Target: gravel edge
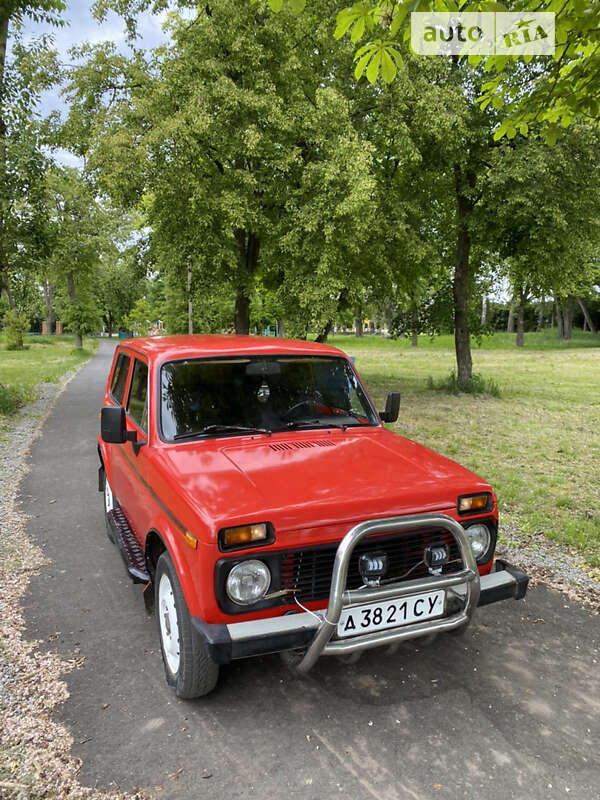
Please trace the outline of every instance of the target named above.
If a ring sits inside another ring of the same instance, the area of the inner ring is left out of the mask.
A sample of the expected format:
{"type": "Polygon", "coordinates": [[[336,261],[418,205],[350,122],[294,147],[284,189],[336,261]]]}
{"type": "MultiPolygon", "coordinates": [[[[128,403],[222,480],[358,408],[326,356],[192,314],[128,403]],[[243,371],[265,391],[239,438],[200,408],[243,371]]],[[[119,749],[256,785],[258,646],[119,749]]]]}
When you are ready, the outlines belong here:
{"type": "Polygon", "coordinates": [[[497,549],[497,555],[527,572],[530,577],[529,587],[544,584],[560,592],[571,600],[578,602],[594,616],[600,615],[600,570],[594,569],[589,572],[581,558],[575,554],[568,552],[565,546],[549,541],[543,534],[533,537],[524,537],[514,526],[501,526],[500,532],[502,540],[497,549]]]}
{"type": "Polygon", "coordinates": [[[7,800],[36,800],[40,798],[68,798],[74,800],[146,800],[149,796],[141,791],[125,793],[114,791],[108,793],[81,786],[78,777],[81,761],[71,755],[72,736],[66,727],[52,719],[53,710],[70,695],[63,677],[72,670],[84,668],[84,658],[63,659],[56,654],[37,650],[40,641],[26,641],[23,637],[25,622],[21,604],[28,587],[30,576],[49,563],[42,552],[26,535],[27,516],[22,512],[17,498],[21,481],[29,469],[26,462],[31,444],[40,434],[43,425],[58,398],[69,382],[87,362],[63,375],[59,384],[46,383],[38,385],[36,400],[18,411],[0,438],[0,770],[0,798],[7,800]]]}

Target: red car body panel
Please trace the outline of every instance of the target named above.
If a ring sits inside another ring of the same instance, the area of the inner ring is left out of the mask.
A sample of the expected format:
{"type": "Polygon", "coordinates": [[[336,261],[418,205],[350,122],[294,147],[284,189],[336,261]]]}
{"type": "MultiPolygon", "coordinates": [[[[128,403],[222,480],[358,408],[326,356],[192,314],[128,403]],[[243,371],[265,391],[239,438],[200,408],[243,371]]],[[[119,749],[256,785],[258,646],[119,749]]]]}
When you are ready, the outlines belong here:
{"type": "MultiPolygon", "coordinates": [[[[336,348],[312,343],[244,336],[185,336],[128,340],[116,349],[103,405],[115,405],[109,389],[118,354],[125,351],[132,357],[127,386],[131,378],[134,356],[149,364],[149,415],[147,435],[127,415],[127,427],[146,443],[135,453],[131,442],[117,445],[98,440],[102,461],[110,484],[141,546],[152,530],[161,537],[176,567],[190,614],[211,623],[237,622],[280,615],[293,606],[282,606],[229,616],[218,607],[214,587],[215,565],[222,557],[240,555],[244,550],[223,554],[218,547],[218,531],[225,527],[262,522],[271,522],[275,531],[275,543],[252,549],[256,556],[265,551],[340,541],[350,528],[362,520],[437,511],[458,520],[457,499],[460,495],[490,491],[493,499],[492,512],[468,517],[471,522],[480,517],[497,521],[497,502],[491,486],[473,473],[442,455],[382,427],[313,430],[225,437],[169,443],[161,439],[157,419],[160,366],[170,360],[277,354],[347,356],[336,348]],[[187,531],[198,541],[195,550],[185,538],[187,531]]],[[[494,559],[479,568],[481,574],[489,573],[494,559]]]]}

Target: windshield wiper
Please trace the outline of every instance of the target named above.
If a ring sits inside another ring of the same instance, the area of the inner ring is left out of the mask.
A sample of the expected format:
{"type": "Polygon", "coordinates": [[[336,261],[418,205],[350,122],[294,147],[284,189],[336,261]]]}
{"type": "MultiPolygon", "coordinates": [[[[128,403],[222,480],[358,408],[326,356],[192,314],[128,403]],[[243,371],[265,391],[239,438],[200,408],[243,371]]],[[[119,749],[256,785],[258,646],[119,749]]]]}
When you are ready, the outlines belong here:
{"type": "Polygon", "coordinates": [[[327,422],[317,419],[304,419],[287,422],[286,427],[290,429],[308,427],[315,428],[313,427],[324,428],[334,428],[345,429],[345,425],[332,422],[327,422]]]}
{"type": "Polygon", "coordinates": [[[216,433],[240,432],[243,433],[262,433],[270,436],[272,433],[271,429],[258,427],[250,427],[238,425],[212,424],[204,427],[196,431],[191,431],[179,433],[174,435],[173,440],[180,440],[200,436],[205,434],[216,433]]]}

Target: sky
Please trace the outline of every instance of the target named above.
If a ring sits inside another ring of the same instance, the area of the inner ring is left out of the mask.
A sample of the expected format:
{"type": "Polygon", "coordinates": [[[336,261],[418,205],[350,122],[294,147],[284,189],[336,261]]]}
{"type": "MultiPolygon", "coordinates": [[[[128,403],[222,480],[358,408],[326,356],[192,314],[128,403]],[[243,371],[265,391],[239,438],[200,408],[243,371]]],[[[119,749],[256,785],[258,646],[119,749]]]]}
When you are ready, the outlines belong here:
{"type": "MultiPolygon", "coordinates": [[[[70,63],[69,51],[73,46],[88,42],[95,44],[107,41],[113,41],[121,52],[127,52],[128,48],[122,20],[114,14],[110,14],[101,25],[93,17],[90,10],[93,0],[66,0],[67,8],[62,16],[67,23],[63,28],[57,28],[25,21],[23,32],[26,38],[50,32],[54,38],[54,43],[63,63],[70,63]]],[[[166,41],[166,37],[161,28],[164,16],[156,16],[148,13],[138,20],[138,31],[140,38],[138,44],[150,49],[166,41]]],[[[50,111],[58,110],[64,115],[66,108],[64,100],[60,94],[60,87],[44,94],[40,110],[45,117],[50,111]]],[[[58,160],[66,165],[77,166],[82,162],[67,151],[60,151],[57,155],[58,160]]]]}

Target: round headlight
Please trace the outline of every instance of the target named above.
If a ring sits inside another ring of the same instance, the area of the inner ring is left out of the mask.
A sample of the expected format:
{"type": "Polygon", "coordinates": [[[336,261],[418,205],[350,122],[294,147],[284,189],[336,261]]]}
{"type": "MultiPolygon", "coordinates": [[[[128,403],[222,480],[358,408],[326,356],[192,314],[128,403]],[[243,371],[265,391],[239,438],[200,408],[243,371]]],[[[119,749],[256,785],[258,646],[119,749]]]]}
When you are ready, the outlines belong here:
{"type": "Polygon", "coordinates": [[[226,584],[227,594],[232,601],[241,605],[248,605],[258,602],[266,594],[271,582],[271,574],[269,569],[262,561],[254,560],[249,560],[240,563],[233,567],[228,576],[226,584]]]}
{"type": "Polygon", "coordinates": [[[489,548],[491,539],[489,528],[484,524],[475,524],[466,528],[465,532],[470,543],[473,554],[476,559],[480,558],[489,548]]]}

